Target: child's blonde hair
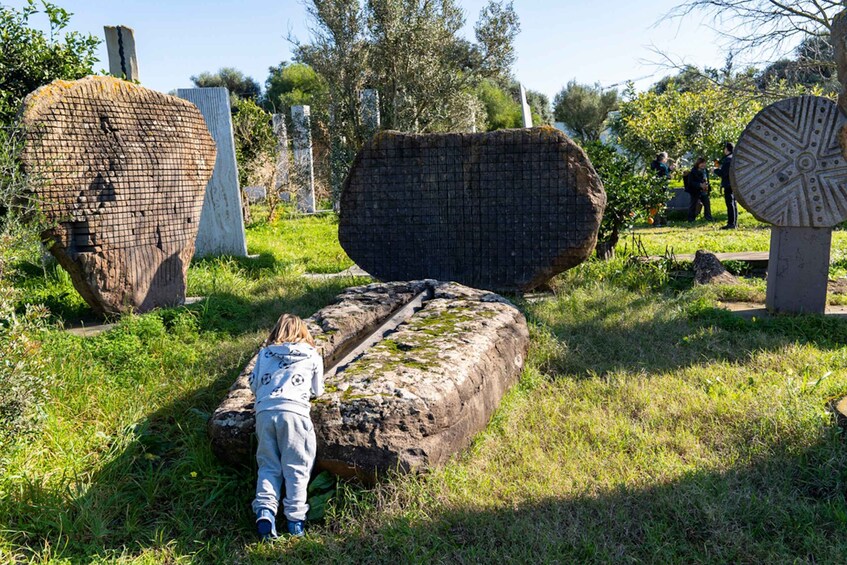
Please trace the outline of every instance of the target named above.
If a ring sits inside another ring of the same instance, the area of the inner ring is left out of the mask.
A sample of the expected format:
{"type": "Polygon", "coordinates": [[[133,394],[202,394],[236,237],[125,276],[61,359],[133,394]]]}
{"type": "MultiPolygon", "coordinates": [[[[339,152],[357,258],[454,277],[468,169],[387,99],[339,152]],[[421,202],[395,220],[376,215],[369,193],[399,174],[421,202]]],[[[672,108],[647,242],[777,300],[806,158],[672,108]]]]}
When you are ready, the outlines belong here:
{"type": "Polygon", "coordinates": [[[314,347],[315,343],[304,321],[299,317],[295,315],[286,313],[281,316],[272,330],[266,343],[269,344],[292,343],[304,342],[314,347]]]}

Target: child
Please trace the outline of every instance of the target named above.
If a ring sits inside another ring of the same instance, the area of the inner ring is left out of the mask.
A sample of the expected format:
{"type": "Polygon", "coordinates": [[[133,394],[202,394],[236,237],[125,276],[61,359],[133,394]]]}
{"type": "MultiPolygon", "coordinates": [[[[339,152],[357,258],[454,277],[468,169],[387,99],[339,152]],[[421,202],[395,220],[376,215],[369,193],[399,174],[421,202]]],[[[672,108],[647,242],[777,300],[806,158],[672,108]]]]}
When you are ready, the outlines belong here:
{"type": "Polygon", "coordinates": [[[255,395],[258,476],[255,499],[252,505],[256,515],[257,531],[263,540],[277,538],[275,522],[283,479],[286,496],[282,502],[289,534],[302,537],[307,510],[307,487],[316,452],[316,437],[310,417],[310,397],[323,394],[323,362],[314,345],[314,341],[303,321],[295,315],[283,314],[270,334],[265,346],[261,349],[249,380],[251,389],[255,395]]]}

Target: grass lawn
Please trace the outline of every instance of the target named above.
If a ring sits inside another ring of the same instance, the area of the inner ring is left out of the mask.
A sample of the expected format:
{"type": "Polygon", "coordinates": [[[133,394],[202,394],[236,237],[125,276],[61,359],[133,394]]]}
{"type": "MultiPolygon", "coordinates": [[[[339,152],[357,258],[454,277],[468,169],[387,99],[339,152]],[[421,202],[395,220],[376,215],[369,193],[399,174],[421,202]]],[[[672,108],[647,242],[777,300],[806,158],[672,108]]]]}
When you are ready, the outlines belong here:
{"type": "MultiPolygon", "coordinates": [[[[210,259],[194,263],[189,272],[189,294],[207,298],[196,305],[123,318],[114,330],[89,339],[61,332],[60,323],[86,316],[86,309],[61,270],[25,264],[15,282],[29,301],[49,307],[53,323],[43,331],[41,351],[50,369],[44,384],[49,396],[40,430],[11,453],[0,453],[0,562],[101,563],[334,563],[647,562],[651,563],[786,562],[843,563],[847,552],[847,445],[828,408],[828,402],[847,394],[847,321],[813,315],[744,321],[716,308],[717,301],[739,291],[723,288],[693,288],[688,279],[672,276],[664,264],[642,265],[620,258],[605,263],[591,261],[554,279],[550,296],[534,303],[514,298],[531,325],[532,347],[520,383],[508,393],[492,421],[467,451],[425,476],[386,477],[375,489],[340,482],[322,520],[311,525],[306,539],[256,543],[250,509],[255,469],[227,469],[212,456],[205,433],[205,421],[282,310],[306,316],[325,305],[351,280],[307,281],[300,273],[340,271],[351,264],[337,243],[334,217],[311,217],[250,226],[247,244],[255,259],[210,259]]],[[[649,253],[692,253],[701,246],[716,251],[767,250],[768,232],[744,212],[739,231],[717,231],[725,218],[715,198],[717,223],[635,229],[649,253]]],[[[834,239],[834,273],[840,270],[847,244],[839,230],[834,239]]],[[[753,282],[745,292],[761,292],[761,283],[753,282]]]]}

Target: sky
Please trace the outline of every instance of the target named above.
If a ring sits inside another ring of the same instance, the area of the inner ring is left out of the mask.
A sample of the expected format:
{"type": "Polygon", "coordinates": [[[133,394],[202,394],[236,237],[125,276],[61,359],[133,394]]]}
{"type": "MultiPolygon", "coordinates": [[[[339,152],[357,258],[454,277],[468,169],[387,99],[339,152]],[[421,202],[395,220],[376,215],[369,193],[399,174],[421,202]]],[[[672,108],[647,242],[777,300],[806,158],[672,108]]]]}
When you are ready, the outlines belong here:
{"type": "MultiPolygon", "coordinates": [[[[516,41],[517,59],[513,75],[528,88],[547,94],[551,99],[569,80],[611,87],[633,80],[642,90],[664,76],[672,73],[655,49],[672,55],[674,60],[699,66],[722,67],[725,56],[719,36],[697,17],[669,21],[662,16],[683,0],[513,0],[522,26],[516,41]]],[[[308,22],[303,0],[51,0],[72,13],[69,29],[89,33],[103,38],[103,25],[122,25],[134,28],[141,84],[164,92],[191,85],[190,76],[224,67],[235,67],[264,85],[270,66],[291,58],[290,35],[305,43],[309,40],[308,22]]],[[[466,14],[465,36],[473,40],[473,26],[486,0],[458,0],[466,14]]],[[[100,63],[96,70],[109,68],[104,42],[99,51],[100,63]]],[[[0,4],[20,8],[26,0],[0,0],[0,4]]],[[[41,14],[32,20],[39,27],[46,27],[46,18],[41,14]]]]}

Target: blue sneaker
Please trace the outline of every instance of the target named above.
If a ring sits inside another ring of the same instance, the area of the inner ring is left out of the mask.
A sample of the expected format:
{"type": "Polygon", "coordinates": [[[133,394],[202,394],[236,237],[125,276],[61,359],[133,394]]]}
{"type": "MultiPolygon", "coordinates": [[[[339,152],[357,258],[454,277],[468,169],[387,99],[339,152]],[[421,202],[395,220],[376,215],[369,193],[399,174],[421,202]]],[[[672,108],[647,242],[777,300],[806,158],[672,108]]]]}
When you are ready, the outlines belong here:
{"type": "Polygon", "coordinates": [[[257,513],[256,521],[257,531],[258,534],[263,541],[273,540],[278,538],[278,536],[275,525],[275,515],[270,509],[262,508],[257,513]]]}
{"type": "Polygon", "coordinates": [[[287,526],[289,534],[294,537],[304,537],[304,521],[301,520],[297,521],[293,521],[289,520],[287,523],[287,526]]]}

